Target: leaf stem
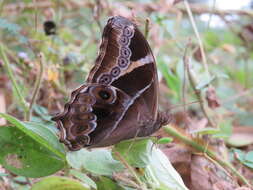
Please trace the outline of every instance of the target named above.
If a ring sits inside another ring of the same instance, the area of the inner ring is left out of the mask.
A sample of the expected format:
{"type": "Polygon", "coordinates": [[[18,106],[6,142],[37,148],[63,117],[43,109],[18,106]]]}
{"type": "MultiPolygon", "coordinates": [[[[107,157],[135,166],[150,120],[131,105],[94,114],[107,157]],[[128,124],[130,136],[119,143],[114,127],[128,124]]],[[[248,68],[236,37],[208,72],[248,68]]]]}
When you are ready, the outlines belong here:
{"type": "Polygon", "coordinates": [[[250,187],[251,187],[251,185],[245,177],[239,172],[234,168],[232,164],[219,157],[216,153],[206,147],[199,144],[185,135],[183,135],[174,128],[172,127],[165,126],[164,129],[166,133],[173,136],[180,140],[186,144],[191,146],[193,148],[208,155],[208,156],[216,161],[223,167],[228,168],[231,172],[233,174],[239,178],[244,184],[250,187]]]}
{"type": "Polygon", "coordinates": [[[209,78],[210,76],[210,74],[208,69],[207,60],[204,50],[203,44],[195,22],[193,16],[191,9],[189,5],[188,0],[184,0],[184,4],[186,8],[187,12],[188,15],[192,26],[196,37],[198,41],[199,46],[201,54],[202,61],[205,69],[206,74],[207,74],[209,78]]]}
{"type": "Polygon", "coordinates": [[[38,77],[36,78],[34,92],[33,90],[32,97],[29,107],[28,118],[25,118],[29,121],[31,117],[33,106],[36,101],[40,87],[41,87],[42,79],[44,71],[44,56],[41,52],[39,55],[39,64],[40,68],[38,77]]]}
{"type": "Polygon", "coordinates": [[[115,154],[125,167],[126,167],[136,180],[137,182],[140,186],[141,190],[147,190],[147,187],[142,182],[134,170],[127,162],[122,156],[119,152],[115,151],[115,154]]]}
{"type": "Polygon", "coordinates": [[[205,100],[202,94],[201,95],[201,91],[196,88],[197,84],[196,79],[194,75],[190,69],[189,66],[188,62],[188,58],[186,57],[184,57],[184,62],[187,72],[191,87],[192,87],[198,100],[199,100],[200,107],[204,115],[207,119],[209,123],[213,128],[217,128],[217,124],[211,119],[208,113],[208,109],[206,105],[205,104],[205,100]]]}
{"type": "Polygon", "coordinates": [[[14,76],[14,75],[10,67],[10,63],[5,53],[4,47],[1,43],[0,46],[0,54],[3,59],[4,63],[4,67],[7,72],[7,74],[9,77],[13,86],[13,88],[15,92],[17,95],[19,101],[24,111],[24,118],[27,118],[28,112],[29,110],[28,105],[26,101],[21,92],[16,79],[14,76]]]}

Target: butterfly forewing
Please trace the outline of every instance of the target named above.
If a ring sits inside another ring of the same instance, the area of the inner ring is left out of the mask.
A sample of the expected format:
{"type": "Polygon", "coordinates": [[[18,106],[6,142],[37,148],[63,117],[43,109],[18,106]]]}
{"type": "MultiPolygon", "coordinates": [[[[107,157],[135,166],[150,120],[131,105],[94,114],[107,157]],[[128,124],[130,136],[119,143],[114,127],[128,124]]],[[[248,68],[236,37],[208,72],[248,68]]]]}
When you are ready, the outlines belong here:
{"type": "Polygon", "coordinates": [[[109,19],[104,29],[99,54],[92,69],[89,74],[86,84],[73,92],[70,101],[66,104],[63,112],[54,118],[60,131],[61,142],[67,145],[70,150],[78,150],[83,147],[100,147],[112,145],[122,140],[133,138],[137,136],[147,136],[159,129],[164,122],[159,116],[157,110],[157,104],[158,100],[157,93],[158,86],[156,65],[152,52],[146,40],[135,24],[126,18],[120,16],[116,16],[109,19]]]}

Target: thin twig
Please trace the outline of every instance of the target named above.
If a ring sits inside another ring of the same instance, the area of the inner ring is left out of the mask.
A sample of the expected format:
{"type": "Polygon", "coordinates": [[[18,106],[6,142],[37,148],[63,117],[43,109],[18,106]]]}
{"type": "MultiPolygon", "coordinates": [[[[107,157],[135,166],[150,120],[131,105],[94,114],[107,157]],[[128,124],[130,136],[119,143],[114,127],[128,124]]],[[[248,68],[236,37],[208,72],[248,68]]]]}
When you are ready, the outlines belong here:
{"type": "Polygon", "coordinates": [[[196,150],[206,154],[211,158],[213,159],[223,167],[224,167],[230,170],[230,172],[236,176],[246,185],[250,187],[251,187],[251,185],[245,177],[233,167],[233,165],[227,161],[226,161],[222,158],[221,158],[213,151],[203,146],[191,139],[185,135],[183,135],[174,128],[170,126],[171,127],[165,126],[167,127],[164,127],[165,132],[180,140],[186,144],[189,145],[196,150]]]}
{"type": "Polygon", "coordinates": [[[186,96],[185,98],[186,90],[186,69],[187,71],[186,66],[187,68],[186,64],[187,60],[186,61],[187,57],[187,51],[191,43],[190,39],[186,46],[183,57],[183,64],[184,62],[183,66],[184,64],[183,75],[183,85],[182,89],[183,87],[182,92],[183,90],[182,95],[183,103],[184,113],[186,113],[186,96]]]}
{"type": "Polygon", "coordinates": [[[39,74],[37,78],[36,77],[34,92],[33,90],[32,97],[29,107],[29,114],[27,120],[29,121],[31,117],[33,106],[36,101],[40,87],[41,87],[42,79],[44,71],[44,56],[41,52],[38,57],[39,57],[39,74]]]}
{"type": "Polygon", "coordinates": [[[211,19],[212,21],[212,16],[214,15],[213,12],[215,8],[216,0],[213,0],[213,2],[211,10],[210,16],[208,20],[207,29],[210,27],[211,19]]]}
{"type": "Polygon", "coordinates": [[[134,170],[121,155],[119,152],[115,151],[115,154],[125,167],[126,167],[136,180],[136,182],[140,185],[140,189],[143,190],[147,190],[147,189],[146,185],[142,182],[134,170]]]}

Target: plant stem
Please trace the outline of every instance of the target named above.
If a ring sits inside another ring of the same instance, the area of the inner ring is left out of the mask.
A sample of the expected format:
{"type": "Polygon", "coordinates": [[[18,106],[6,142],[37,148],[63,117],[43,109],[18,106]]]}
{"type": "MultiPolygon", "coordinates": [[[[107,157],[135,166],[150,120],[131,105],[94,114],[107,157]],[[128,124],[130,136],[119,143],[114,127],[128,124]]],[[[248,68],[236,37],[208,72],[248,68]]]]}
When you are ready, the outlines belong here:
{"type": "Polygon", "coordinates": [[[150,19],[148,18],[146,18],[145,24],[145,28],[144,35],[145,39],[147,39],[149,32],[150,19]]]}
{"type": "Polygon", "coordinates": [[[221,158],[214,152],[206,147],[199,144],[193,140],[177,131],[175,128],[166,126],[165,125],[164,129],[166,133],[175,137],[198,151],[203,152],[201,153],[206,153],[209,157],[213,159],[223,167],[224,167],[228,168],[231,172],[233,174],[239,178],[244,184],[250,187],[251,187],[251,185],[246,178],[235,169],[232,164],[226,161],[221,158]]]}
{"type": "Polygon", "coordinates": [[[198,100],[199,100],[200,107],[204,115],[207,119],[209,123],[213,128],[217,128],[217,126],[209,116],[208,112],[207,108],[208,109],[205,105],[205,100],[201,93],[201,91],[196,88],[197,84],[194,74],[192,73],[189,67],[188,60],[185,56],[184,61],[185,66],[186,64],[186,68],[187,72],[191,87],[192,87],[196,95],[198,100]]]}
{"type": "Polygon", "coordinates": [[[138,184],[139,184],[141,189],[143,190],[147,190],[147,188],[140,179],[134,170],[121,155],[119,152],[115,151],[115,154],[118,158],[123,164],[130,172],[136,180],[138,184]]]}
{"type": "Polygon", "coordinates": [[[39,55],[39,67],[40,65],[39,73],[38,77],[37,77],[35,82],[35,86],[34,90],[32,94],[32,98],[29,106],[29,111],[28,118],[25,118],[29,121],[31,117],[33,106],[36,101],[39,90],[41,86],[43,74],[44,72],[44,56],[41,52],[39,55]]]}
{"type": "Polygon", "coordinates": [[[4,67],[7,72],[7,74],[9,77],[13,86],[13,88],[15,92],[17,95],[19,101],[24,111],[24,118],[26,118],[28,114],[29,109],[28,106],[28,105],[20,90],[20,89],[16,81],[16,78],[15,78],[13,73],[10,67],[10,63],[5,53],[4,48],[2,44],[0,44],[0,54],[3,59],[4,63],[4,67]]]}
{"type": "Polygon", "coordinates": [[[184,0],[184,2],[189,18],[194,31],[196,37],[198,41],[199,46],[201,54],[202,61],[205,69],[205,71],[209,78],[210,78],[210,74],[208,68],[206,56],[204,50],[203,44],[195,22],[193,17],[192,12],[189,5],[188,0],[184,0]]]}

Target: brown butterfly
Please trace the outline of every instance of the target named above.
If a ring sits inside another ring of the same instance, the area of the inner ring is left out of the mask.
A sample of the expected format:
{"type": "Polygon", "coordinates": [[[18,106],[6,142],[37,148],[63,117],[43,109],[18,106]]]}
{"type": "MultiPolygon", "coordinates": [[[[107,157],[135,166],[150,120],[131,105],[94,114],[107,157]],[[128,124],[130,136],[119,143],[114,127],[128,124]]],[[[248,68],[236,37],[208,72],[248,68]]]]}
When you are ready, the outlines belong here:
{"type": "Polygon", "coordinates": [[[111,145],[120,141],[136,137],[140,137],[149,136],[169,121],[168,115],[158,112],[158,85],[157,70],[154,57],[147,41],[134,23],[124,17],[116,16],[109,19],[104,29],[99,54],[85,84],[72,92],[70,101],[65,106],[63,112],[54,118],[60,131],[60,141],[64,143],[71,151],[78,150],[84,147],[102,147],[111,145]]]}

